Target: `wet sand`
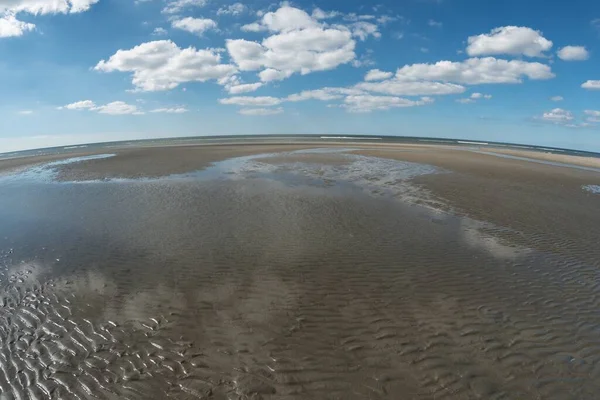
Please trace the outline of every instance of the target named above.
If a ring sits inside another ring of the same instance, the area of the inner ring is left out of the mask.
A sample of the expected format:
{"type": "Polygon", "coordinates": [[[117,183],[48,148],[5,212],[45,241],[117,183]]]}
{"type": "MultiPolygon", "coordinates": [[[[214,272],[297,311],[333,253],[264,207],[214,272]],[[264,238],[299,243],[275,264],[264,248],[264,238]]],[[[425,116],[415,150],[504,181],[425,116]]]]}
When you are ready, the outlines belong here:
{"type": "Polygon", "coordinates": [[[522,157],[526,157],[540,160],[566,163],[589,167],[600,168],[600,158],[568,155],[536,151],[534,151],[493,148],[480,148],[480,150],[500,154],[522,157]]]}
{"type": "Polygon", "coordinates": [[[599,173],[505,159],[441,147],[378,147],[350,152],[302,151],[316,146],[260,146],[112,150],[114,157],[56,166],[49,175],[42,168],[0,179],[0,293],[0,392],[9,398],[77,398],[353,399],[594,398],[600,389],[600,356],[597,240],[600,197],[582,189],[582,185],[600,184],[599,173]]]}

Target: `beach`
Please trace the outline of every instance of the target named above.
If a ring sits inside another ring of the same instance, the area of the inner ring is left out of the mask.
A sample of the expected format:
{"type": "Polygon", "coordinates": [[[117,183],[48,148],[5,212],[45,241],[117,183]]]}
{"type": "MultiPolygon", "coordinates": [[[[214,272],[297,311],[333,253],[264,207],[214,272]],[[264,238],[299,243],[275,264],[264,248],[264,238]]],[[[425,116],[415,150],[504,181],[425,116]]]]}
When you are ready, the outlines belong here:
{"type": "Polygon", "coordinates": [[[600,266],[600,195],[589,189],[600,185],[600,172],[578,167],[594,167],[597,161],[511,150],[511,155],[532,160],[504,158],[475,149],[455,146],[308,142],[300,143],[265,143],[96,148],[67,154],[0,160],[0,342],[0,393],[8,398],[86,398],[341,399],[453,399],[594,398],[600,390],[600,352],[597,273],[600,266]],[[574,165],[545,165],[535,160],[574,165]]]}

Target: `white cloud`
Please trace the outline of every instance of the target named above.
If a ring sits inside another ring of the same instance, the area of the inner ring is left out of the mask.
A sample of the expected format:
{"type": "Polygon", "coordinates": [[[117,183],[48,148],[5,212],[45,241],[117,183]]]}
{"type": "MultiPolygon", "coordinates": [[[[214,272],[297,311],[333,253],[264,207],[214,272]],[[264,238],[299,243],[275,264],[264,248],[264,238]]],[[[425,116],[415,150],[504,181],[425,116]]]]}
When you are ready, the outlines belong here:
{"type": "Polygon", "coordinates": [[[100,0],[0,0],[0,38],[13,37],[17,37],[21,36],[25,33],[35,29],[35,24],[21,21],[14,16],[19,13],[27,13],[35,15],[60,14],[71,14],[85,12],[94,4],[100,0]]]}
{"type": "Polygon", "coordinates": [[[65,107],[60,107],[65,109],[74,110],[91,109],[96,107],[95,103],[93,101],[89,100],[82,100],[84,101],[80,101],[63,106],[65,107]]]}
{"type": "Polygon", "coordinates": [[[396,21],[400,18],[391,16],[385,15],[383,15],[377,18],[377,22],[382,25],[386,25],[387,23],[396,21]]]}
{"type": "Polygon", "coordinates": [[[411,96],[434,95],[439,95],[458,94],[462,93],[466,90],[464,86],[450,83],[426,81],[413,81],[393,79],[377,82],[362,82],[354,86],[362,90],[398,96],[411,96]]]}
{"type": "Polygon", "coordinates": [[[266,38],[260,43],[243,39],[233,40],[228,40],[226,46],[233,61],[244,71],[251,71],[262,70],[260,77],[265,82],[284,79],[295,73],[307,74],[316,71],[321,71],[333,69],[340,65],[352,61],[355,57],[355,42],[352,38],[352,32],[346,27],[325,28],[319,22],[302,10],[285,5],[276,11],[265,14],[260,22],[253,25],[247,25],[242,29],[255,31],[263,29],[276,33],[266,38]]]}
{"type": "Polygon", "coordinates": [[[245,108],[247,109],[243,109],[239,110],[239,114],[245,115],[248,116],[266,116],[279,114],[283,113],[283,109],[281,108],[245,108]]]}
{"type": "Polygon", "coordinates": [[[202,36],[205,32],[209,30],[213,30],[217,28],[217,23],[210,19],[203,19],[188,17],[172,21],[172,27],[178,29],[184,30],[188,32],[202,36]]]}
{"type": "Polygon", "coordinates": [[[594,117],[600,117],[600,111],[594,110],[586,110],[583,112],[587,115],[594,117]]]}
{"type": "Polygon", "coordinates": [[[13,37],[18,37],[29,31],[35,30],[35,24],[30,23],[26,23],[22,21],[17,20],[13,15],[7,15],[0,18],[0,38],[13,37]]]}
{"type": "Polygon", "coordinates": [[[266,82],[277,81],[285,79],[292,75],[293,71],[282,71],[271,68],[269,68],[262,71],[258,74],[261,80],[261,81],[266,82]]]}
{"type": "Polygon", "coordinates": [[[156,36],[160,36],[167,35],[167,30],[161,27],[156,27],[152,33],[152,35],[156,36]]]}
{"type": "Polygon", "coordinates": [[[26,115],[31,115],[33,114],[33,110],[22,110],[18,112],[19,115],[28,116],[26,115]]]}
{"type": "Polygon", "coordinates": [[[314,100],[329,101],[339,99],[343,97],[340,93],[336,93],[336,88],[322,88],[324,89],[311,90],[303,91],[299,93],[290,95],[285,100],[292,102],[296,102],[310,100],[314,100]]]}
{"type": "Polygon", "coordinates": [[[554,96],[550,98],[551,101],[560,102],[558,101],[562,101],[565,99],[561,96],[554,96]]]}
{"type": "Polygon", "coordinates": [[[581,85],[582,88],[592,90],[600,90],[600,80],[589,80],[587,81],[581,85]]]}
{"type": "Polygon", "coordinates": [[[586,120],[590,123],[600,123],[600,111],[594,110],[585,110],[584,113],[589,116],[586,120]]]}
{"type": "Polygon", "coordinates": [[[492,97],[492,96],[488,94],[484,94],[476,92],[474,93],[472,93],[470,97],[472,99],[491,99],[492,97]]]}
{"type": "Polygon", "coordinates": [[[237,16],[242,14],[247,11],[247,7],[243,4],[238,2],[227,6],[224,6],[218,9],[217,14],[218,15],[228,15],[237,16]]]}
{"type": "Polygon", "coordinates": [[[374,69],[369,71],[368,71],[364,79],[366,81],[377,81],[391,78],[394,74],[391,72],[382,71],[378,69],[374,69]]]}
{"type": "Polygon", "coordinates": [[[344,20],[351,21],[371,20],[375,20],[377,18],[373,15],[359,15],[355,13],[351,13],[344,15],[344,20]]]}
{"type": "Polygon", "coordinates": [[[337,17],[341,15],[341,13],[336,11],[323,11],[323,10],[319,8],[315,8],[312,13],[312,18],[319,20],[325,19],[329,19],[337,17]]]}
{"type": "Polygon", "coordinates": [[[544,57],[543,53],[551,48],[553,44],[550,40],[544,38],[540,32],[527,27],[506,26],[493,29],[489,34],[484,34],[468,37],[467,55],[471,56],[494,55],[502,54],[517,55],[524,55],[530,57],[544,57]]]}
{"type": "Polygon", "coordinates": [[[556,108],[552,110],[544,113],[541,118],[541,119],[545,121],[559,124],[563,124],[573,120],[574,119],[573,114],[569,111],[560,108],[556,108]]]}
{"type": "Polygon", "coordinates": [[[125,72],[133,72],[132,84],[139,90],[146,91],[158,91],[172,89],[185,82],[202,82],[221,79],[237,73],[235,66],[227,64],[221,64],[221,57],[215,49],[198,50],[193,47],[182,49],[170,40],[162,40],[144,43],[128,50],[119,50],[106,61],[102,60],[95,67],[95,71],[110,72],[116,71],[125,72]]]}
{"type": "Polygon", "coordinates": [[[372,23],[363,21],[359,21],[350,25],[350,28],[354,37],[358,37],[361,41],[365,41],[370,35],[376,38],[380,38],[381,34],[378,30],[378,26],[372,23]]]}
{"type": "Polygon", "coordinates": [[[417,101],[391,96],[356,95],[352,95],[345,98],[343,107],[352,112],[369,112],[377,110],[388,110],[392,108],[398,108],[420,106],[432,103],[433,99],[426,97],[424,97],[417,101]]]}
{"type": "Polygon", "coordinates": [[[396,78],[402,80],[426,80],[462,83],[471,85],[489,83],[521,83],[524,77],[534,80],[540,80],[549,79],[555,77],[549,66],[541,63],[516,60],[509,61],[490,57],[484,58],[471,58],[461,62],[441,61],[434,64],[416,64],[404,66],[397,71],[396,78]]]}
{"type": "Polygon", "coordinates": [[[196,7],[203,7],[207,4],[208,0],[173,0],[169,1],[165,8],[163,8],[162,12],[168,14],[175,14],[180,12],[187,8],[196,7]]]}
{"type": "Polygon", "coordinates": [[[187,108],[183,107],[174,107],[172,108],[162,108],[154,109],[149,112],[154,113],[161,113],[178,114],[185,113],[189,111],[187,108]]]}
{"type": "Polygon", "coordinates": [[[264,26],[258,23],[254,22],[255,23],[252,23],[244,25],[240,28],[242,31],[249,32],[258,32],[267,30],[268,29],[264,26]]]}
{"type": "Polygon", "coordinates": [[[248,106],[261,107],[268,107],[278,105],[281,103],[281,99],[269,96],[260,96],[256,97],[246,96],[240,96],[236,97],[232,97],[218,100],[221,104],[230,105],[248,106]]]}
{"type": "Polygon", "coordinates": [[[463,104],[475,103],[477,100],[484,99],[488,100],[492,98],[492,95],[475,92],[476,93],[472,93],[470,97],[466,98],[457,99],[456,101],[463,104]]]}
{"type": "Polygon", "coordinates": [[[8,13],[15,14],[21,12],[37,15],[54,14],[78,13],[87,11],[91,6],[100,0],[0,0],[0,13],[8,13]]]}
{"type": "Polygon", "coordinates": [[[443,23],[436,21],[432,19],[431,18],[428,22],[428,24],[430,27],[441,28],[443,27],[443,23]]]}
{"type": "Polygon", "coordinates": [[[258,89],[263,86],[263,83],[259,82],[256,83],[231,85],[226,87],[228,93],[233,94],[238,94],[252,92],[256,91],[258,89]]]}
{"type": "Polygon", "coordinates": [[[304,11],[287,5],[284,5],[274,12],[266,13],[262,18],[262,23],[269,31],[276,32],[286,32],[303,29],[319,27],[319,23],[304,11]]]}
{"type": "Polygon", "coordinates": [[[123,115],[127,114],[140,115],[144,113],[138,110],[137,106],[128,104],[122,101],[115,101],[102,106],[97,107],[90,109],[102,114],[117,115],[123,115]]]}
{"type": "Polygon", "coordinates": [[[114,115],[134,114],[137,115],[144,114],[135,105],[131,105],[126,103],[122,101],[117,101],[106,104],[107,105],[97,106],[92,100],[83,100],[60,107],[57,109],[78,110],[82,110],[97,111],[98,113],[114,115]]]}
{"type": "Polygon", "coordinates": [[[565,46],[558,51],[557,54],[559,58],[565,61],[581,61],[589,59],[589,53],[584,46],[565,46]]]}

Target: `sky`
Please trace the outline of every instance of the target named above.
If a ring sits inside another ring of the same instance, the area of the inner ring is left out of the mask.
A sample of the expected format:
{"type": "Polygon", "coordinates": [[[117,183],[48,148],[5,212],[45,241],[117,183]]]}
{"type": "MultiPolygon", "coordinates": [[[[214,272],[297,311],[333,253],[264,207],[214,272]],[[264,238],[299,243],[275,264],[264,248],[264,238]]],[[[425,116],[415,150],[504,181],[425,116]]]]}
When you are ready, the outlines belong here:
{"type": "Polygon", "coordinates": [[[587,0],[379,0],[374,2],[351,0],[272,1],[182,0],[0,0],[0,152],[108,141],[187,136],[272,134],[389,135],[436,137],[532,144],[600,152],[600,2],[587,0]]]}

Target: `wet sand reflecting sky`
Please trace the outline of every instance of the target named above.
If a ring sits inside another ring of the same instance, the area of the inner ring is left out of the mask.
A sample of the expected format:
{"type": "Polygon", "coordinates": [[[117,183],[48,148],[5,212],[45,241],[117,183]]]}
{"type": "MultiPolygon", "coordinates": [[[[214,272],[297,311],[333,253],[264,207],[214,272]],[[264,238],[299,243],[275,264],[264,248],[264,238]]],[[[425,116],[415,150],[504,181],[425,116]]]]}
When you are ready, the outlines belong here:
{"type": "Polygon", "coordinates": [[[599,391],[598,268],[580,260],[575,253],[542,251],[523,238],[523,232],[447,212],[453,208],[413,179],[419,177],[454,173],[435,166],[354,154],[321,150],[316,152],[271,152],[221,161],[202,171],[181,172],[164,178],[69,181],[58,164],[0,177],[1,310],[0,315],[0,390],[5,398],[185,398],[344,399],[593,398],[599,391]]]}

